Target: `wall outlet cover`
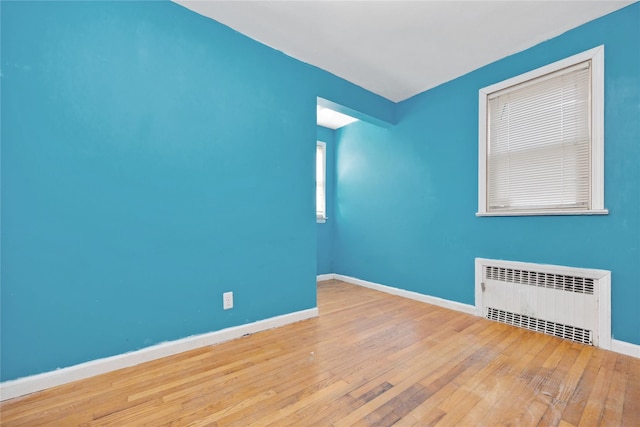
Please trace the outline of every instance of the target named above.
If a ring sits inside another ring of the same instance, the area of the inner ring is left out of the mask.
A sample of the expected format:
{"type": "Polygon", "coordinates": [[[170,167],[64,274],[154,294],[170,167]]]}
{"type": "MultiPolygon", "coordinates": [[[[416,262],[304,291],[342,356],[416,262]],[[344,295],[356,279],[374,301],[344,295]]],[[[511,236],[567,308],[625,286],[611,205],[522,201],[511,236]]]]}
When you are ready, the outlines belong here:
{"type": "Polygon", "coordinates": [[[223,293],[223,309],[225,310],[233,308],[233,292],[227,292],[223,293]]]}

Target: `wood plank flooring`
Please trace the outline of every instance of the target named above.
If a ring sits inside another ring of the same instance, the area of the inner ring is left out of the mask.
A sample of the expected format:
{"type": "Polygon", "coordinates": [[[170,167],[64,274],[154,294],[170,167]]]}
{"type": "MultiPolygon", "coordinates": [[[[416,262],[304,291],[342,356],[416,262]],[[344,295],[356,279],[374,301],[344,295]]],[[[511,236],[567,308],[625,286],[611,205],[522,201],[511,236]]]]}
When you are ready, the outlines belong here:
{"type": "Polygon", "coordinates": [[[272,426],[596,426],[640,426],[640,360],[398,297],[332,280],[318,284],[319,317],[218,345],[202,348],[3,402],[0,407],[2,426],[272,426]]]}

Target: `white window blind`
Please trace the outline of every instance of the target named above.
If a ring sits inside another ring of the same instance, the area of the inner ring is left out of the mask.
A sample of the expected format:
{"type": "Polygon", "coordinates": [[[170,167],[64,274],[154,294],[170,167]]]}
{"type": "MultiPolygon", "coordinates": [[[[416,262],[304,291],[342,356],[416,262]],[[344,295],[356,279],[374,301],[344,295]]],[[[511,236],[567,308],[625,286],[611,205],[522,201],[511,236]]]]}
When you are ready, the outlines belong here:
{"type": "Polygon", "coordinates": [[[326,219],[326,144],[318,141],[316,149],[316,215],[318,219],[326,219]]]}
{"type": "Polygon", "coordinates": [[[587,210],[591,208],[591,62],[589,60],[490,94],[487,99],[487,208],[488,212],[510,211],[587,210]]]}

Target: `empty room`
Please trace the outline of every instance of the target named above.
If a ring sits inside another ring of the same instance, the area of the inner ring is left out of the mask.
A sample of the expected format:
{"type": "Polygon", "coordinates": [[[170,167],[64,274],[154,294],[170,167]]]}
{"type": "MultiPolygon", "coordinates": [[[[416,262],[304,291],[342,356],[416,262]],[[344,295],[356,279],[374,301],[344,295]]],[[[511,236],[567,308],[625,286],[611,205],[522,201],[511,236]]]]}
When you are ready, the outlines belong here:
{"type": "Polygon", "coordinates": [[[627,1],[4,1],[0,1],[0,215],[0,425],[5,426],[431,426],[640,426],[640,2],[627,1]]]}

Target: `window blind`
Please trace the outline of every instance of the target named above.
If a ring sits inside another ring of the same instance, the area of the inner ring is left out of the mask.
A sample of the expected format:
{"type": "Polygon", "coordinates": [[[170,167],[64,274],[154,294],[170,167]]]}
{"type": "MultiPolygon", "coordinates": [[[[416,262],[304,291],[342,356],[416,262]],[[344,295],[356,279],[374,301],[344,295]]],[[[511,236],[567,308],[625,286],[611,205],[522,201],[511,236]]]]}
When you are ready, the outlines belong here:
{"type": "Polygon", "coordinates": [[[591,178],[591,79],[590,60],[490,94],[488,98],[487,139],[487,211],[552,210],[590,210],[591,178]]]}

